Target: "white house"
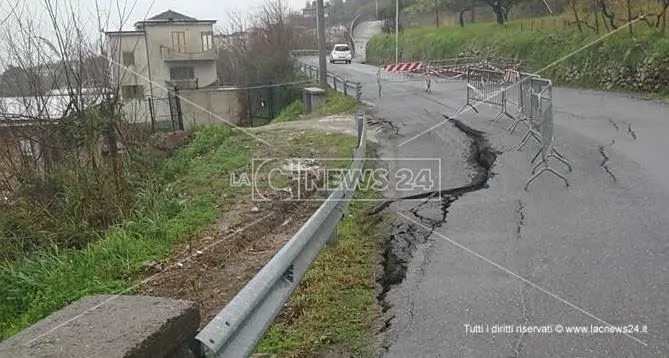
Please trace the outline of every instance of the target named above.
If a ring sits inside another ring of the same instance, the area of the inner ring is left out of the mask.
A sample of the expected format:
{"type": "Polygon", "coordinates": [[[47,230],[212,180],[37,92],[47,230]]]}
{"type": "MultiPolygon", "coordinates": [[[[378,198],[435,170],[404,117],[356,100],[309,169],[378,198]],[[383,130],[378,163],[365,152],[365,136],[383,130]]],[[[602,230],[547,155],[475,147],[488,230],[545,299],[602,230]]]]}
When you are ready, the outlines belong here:
{"type": "Polygon", "coordinates": [[[106,32],[107,49],[111,62],[111,75],[113,83],[119,85],[121,100],[142,99],[146,97],[163,98],[167,97],[167,88],[191,89],[209,86],[217,82],[217,52],[214,45],[213,26],[217,20],[200,20],[169,10],[143,21],[137,22],[133,31],[106,32]]]}

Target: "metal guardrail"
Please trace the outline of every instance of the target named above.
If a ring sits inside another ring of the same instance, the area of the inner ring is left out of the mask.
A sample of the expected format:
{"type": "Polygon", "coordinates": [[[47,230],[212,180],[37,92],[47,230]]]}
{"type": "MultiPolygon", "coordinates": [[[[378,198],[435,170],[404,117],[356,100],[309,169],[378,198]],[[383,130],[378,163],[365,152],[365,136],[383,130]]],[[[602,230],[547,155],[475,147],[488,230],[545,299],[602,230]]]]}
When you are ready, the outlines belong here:
{"type": "MultiPolygon", "coordinates": [[[[334,239],[337,225],[347,212],[349,203],[355,191],[359,177],[353,176],[353,185],[343,183],[329,195],[327,199],[302,227],[215,317],[194,337],[204,348],[204,356],[221,358],[226,357],[243,358],[252,354],[257,343],[261,340],[296,288],[307,270],[326,244],[334,239]]],[[[353,154],[353,162],[350,170],[362,170],[366,151],[366,125],[364,116],[359,112],[356,116],[356,125],[358,137],[358,144],[353,154]]]]}
{"type": "MultiPolygon", "coordinates": [[[[345,78],[330,72],[326,73],[328,85],[333,89],[346,95],[353,96],[359,101],[361,100],[363,89],[361,82],[351,81],[345,78]]],[[[296,50],[291,53],[295,61],[295,65],[297,69],[311,79],[318,80],[319,72],[318,66],[309,64],[299,61],[299,56],[319,56],[319,50],[296,50]]]]}

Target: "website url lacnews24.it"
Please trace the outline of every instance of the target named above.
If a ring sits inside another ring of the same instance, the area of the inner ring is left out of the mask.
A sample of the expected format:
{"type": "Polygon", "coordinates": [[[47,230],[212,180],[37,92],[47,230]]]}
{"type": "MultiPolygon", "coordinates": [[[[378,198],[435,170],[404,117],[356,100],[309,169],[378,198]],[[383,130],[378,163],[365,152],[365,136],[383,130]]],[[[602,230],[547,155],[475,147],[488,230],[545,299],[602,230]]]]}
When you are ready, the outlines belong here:
{"type": "Polygon", "coordinates": [[[624,334],[647,333],[648,329],[647,325],[639,325],[635,324],[623,325],[568,325],[556,324],[534,325],[498,324],[464,324],[465,333],[476,334],[486,333],[501,334],[515,334],[519,333],[524,334],[550,334],[554,333],[561,334],[579,334],[583,335],[600,334],[624,334]]]}
{"type": "MultiPolygon", "coordinates": [[[[597,334],[601,333],[606,334],[622,334],[643,333],[647,333],[647,325],[628,325],[618,326],[596,325],[586,325],[584,326],[562,326],[564,333],[579,334],[597,334]]],[[[557,331],[559,325],[556,325],[555,329],[557,333],[561,333],[557,331]]]]}

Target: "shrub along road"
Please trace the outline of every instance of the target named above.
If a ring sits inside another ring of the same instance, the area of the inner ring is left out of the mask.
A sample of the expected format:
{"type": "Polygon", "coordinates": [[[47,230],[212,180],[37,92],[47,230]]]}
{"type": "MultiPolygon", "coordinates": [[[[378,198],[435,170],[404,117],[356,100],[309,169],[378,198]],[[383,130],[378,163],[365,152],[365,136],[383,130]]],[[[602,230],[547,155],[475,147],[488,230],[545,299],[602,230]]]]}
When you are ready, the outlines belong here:
{"type": "MultiPolygon", "coordinates": [[[[490,122],[496,112],[482,109],[480,114],[467,113],[411,141],[404,142],[442,121],[441,112],[452,117],[464,102],[464,83],[456,82],[434,84],[431,95],[424,92],[424,83],[384,83],[384,96],[379,100],[376,89],[376,67],[355,63],[351,65],[330,65],[328,70],[364,83],[364,100],[375,102],[391,133],[381,142],[380,156],[399,158],[437,157],[442,159],[441,189],[459,188],[443,192],[441,203],[398,200],[391,208],[407,222],[397,225],[391,241],[395,245],[387,251],[385,288],[404,281],[381,297],[388,309],[383,351],[387,357],[459,357],[624,356],[647,357],[669,353],[669,321],[667,317],[669,254],[666,234],[669,230],[669,172],[662,157],[668,151],[669,109],[663,104],[619,95],[569,89],[554,90],[557,145],[571,162],[575,172],[567,174],[572,187],[566,188],[559,179],[545,173],[526,192],[522,189],[530,173],[530,160],[537,148],[534,143],[521,151],[514,150],[521,136],[507,133],[508,121],[490,122]],[[604,325],[608,324],[647,327],[647,333],[618,334],[518,333],[467,333],[465,325],[569,325],[604,325]]],[[[303,59],[315,64],[315,58],[303,59]]]]}

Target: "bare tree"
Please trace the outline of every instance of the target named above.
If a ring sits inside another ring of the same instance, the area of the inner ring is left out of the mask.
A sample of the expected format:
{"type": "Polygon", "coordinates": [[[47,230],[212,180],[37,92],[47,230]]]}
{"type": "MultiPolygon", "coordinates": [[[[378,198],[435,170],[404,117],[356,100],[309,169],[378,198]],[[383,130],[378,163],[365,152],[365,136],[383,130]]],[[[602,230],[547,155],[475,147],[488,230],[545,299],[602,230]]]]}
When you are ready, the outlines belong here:
{"type": "MultiPolygon", "coordinates": [[[[0,56],[0,65],[7,69],[2,75],[2,83],[5,91],[0,99],[0,191],[13,194],[16,206],[10,209],[41,220],[29,220],[25,225],[38,225],[34,230],[65,246],[78,246],[86,243],[86,239],[80,239],[76,233],[83,230],[68,231],[64,225],[98,228],[106,227],[123,208],[127,195],[118,139],[121,120],[118,110],[118,85],[113,84],[108,70],[109,60],[102,49],[102,38],[85,26],[74,1],[41,0],[39,5],[47,18],[47,22],[37,22],[24,5],[17,8],[5,21],[0,43],[3,50],[0,56]],[[70,223],[62,223],[63,210],[72,215],[70,223]],[[76,187],[76,198],[67,198],[66,193],[76,187]]],[[[99,28],[110,18],[99,16],[97,20],[99,28]]],[[[36,241],[31,246],[40,246],[36,241]]]]}

